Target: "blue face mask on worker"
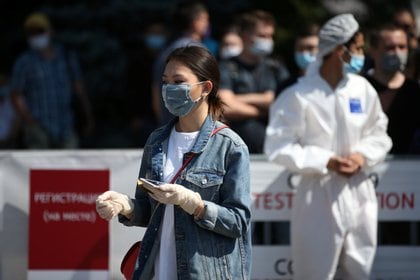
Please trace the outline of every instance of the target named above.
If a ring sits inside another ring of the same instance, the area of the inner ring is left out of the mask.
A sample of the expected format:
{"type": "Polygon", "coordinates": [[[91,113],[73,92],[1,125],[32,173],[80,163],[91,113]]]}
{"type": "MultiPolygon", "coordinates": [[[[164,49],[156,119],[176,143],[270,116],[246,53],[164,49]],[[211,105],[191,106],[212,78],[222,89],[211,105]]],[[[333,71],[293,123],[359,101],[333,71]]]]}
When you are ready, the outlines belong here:
{"type": "Polygon", "coordinates": [[[295,62],[297,65],[301,70],[305,70],[309,65],[311,63],[315,61],[316,59],[316,54],[312,53],[308,51],[304,51],[300,52],[295,52],[294,56],[295,62]]]}
{"type": "Polygon", "coordinates": [[[192,84],[166,84],[162,85],[162,95],[165,107],[167,108],[170,113],[176,116],[184,116],[188,114],[202,98],[201,96],[195,100],[192,100],[190,94],[191,88],[192,86],[204,83],[205,82],[199,82],[192,84]]]}
{"type": "Polygon", "coordinates": [[[346,63],[348,62],[343,61],[344,63],[344,72],[347,73],[359,73],[362,69],[364,65],[365,57],[362,55],[352,54],[348,49],[347,51],[351,57],[350,62],[346,63]]]}

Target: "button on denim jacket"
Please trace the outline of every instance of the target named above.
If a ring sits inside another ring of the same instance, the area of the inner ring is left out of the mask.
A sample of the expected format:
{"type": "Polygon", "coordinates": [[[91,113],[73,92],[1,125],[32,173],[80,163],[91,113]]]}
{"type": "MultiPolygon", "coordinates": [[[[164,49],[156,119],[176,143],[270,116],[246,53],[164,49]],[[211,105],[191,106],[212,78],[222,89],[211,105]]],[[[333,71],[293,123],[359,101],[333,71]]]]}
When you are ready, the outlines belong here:
{"type": "MultiPolygon", "coordinates": [[[[175,235],[178,280],[191,279],[250,279],[251,261],[251,245],[250,224],[251,208],[249,154],[247,147],[239,136],[229,128],[222,129],[212,136],[213,129],[222,125],[208,116],[199,133],[197,140],[189,154],[184,154],[184,161],[190,153],[194,153],[194,158],[177,178],[176,183],[199,193],[205,204],[205,213],[203,219],[196,219],[177,206],[174,207],[175,223],[175,235]]],[[[141,251],[137,261],[133,279],[152,279],[154,272],[154,262],[159,246],[159,233],[165,205],[159,204],[140,188],[136,188],[133,215],[130,220],[119,214],[119,221],[128,226],[147,226],[147,230],[142,240],[141,251]]],[[[140,169],[139,177],[163,181],[163,169],[167,154],[168,139],[172,128],[175,123],[176,119],[167,125],[154,131],[150,136],[145,146],[140,169]]]]}

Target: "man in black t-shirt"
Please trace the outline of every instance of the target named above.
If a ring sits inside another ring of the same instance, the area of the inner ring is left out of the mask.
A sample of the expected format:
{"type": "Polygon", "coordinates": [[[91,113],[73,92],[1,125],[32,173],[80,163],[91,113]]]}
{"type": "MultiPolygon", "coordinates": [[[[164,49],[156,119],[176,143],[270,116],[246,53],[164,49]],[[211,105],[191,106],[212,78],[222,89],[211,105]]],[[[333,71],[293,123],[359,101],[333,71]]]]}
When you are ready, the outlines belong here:
{"type": "Polygon", "coordinates": [[[390,152],[392,154],[420,154],[420,85],[414,81],[407,78],[403,72],[407,62],[408,50],[407,36],[403,29],[399,27],[391,25],[381,27],[371,34],[370,41],[371,48],[370,52],[375,66],[367,72],[366,77],[378,92],[383,109],[389,119],[388,132],[393,142],[393,146],[390,152]]]}

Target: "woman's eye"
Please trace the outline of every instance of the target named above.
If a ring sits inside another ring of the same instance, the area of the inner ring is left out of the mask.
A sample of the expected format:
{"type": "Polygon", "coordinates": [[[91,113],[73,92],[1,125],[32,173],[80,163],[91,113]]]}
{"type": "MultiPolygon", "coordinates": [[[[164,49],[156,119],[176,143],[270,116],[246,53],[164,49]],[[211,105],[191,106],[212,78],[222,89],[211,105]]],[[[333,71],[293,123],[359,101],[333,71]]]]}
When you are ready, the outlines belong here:
{"type": "Polygon", "coordinates": [[[172,82],[173,81],[162,80],[162,85],[173,84],[177,84],[177,85],[181,84],[185,84],[188,83],[184,80],[175,80],[172,82]]]}

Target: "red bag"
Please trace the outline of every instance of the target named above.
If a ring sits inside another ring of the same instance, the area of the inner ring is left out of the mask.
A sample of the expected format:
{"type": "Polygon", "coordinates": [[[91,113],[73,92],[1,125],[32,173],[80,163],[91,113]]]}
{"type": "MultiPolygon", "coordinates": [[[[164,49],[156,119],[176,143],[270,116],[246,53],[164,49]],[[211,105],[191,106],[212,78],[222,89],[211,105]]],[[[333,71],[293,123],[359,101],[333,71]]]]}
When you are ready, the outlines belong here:
{"type": "Polygon", "coordinates": [[[121,263],[120,268],[121,273],[124,275],[125,279],[129,280],[132,279],[132,274],[133,274],[138,255],[141,247],[141,241],[136,241],[130,248],[125,255],[121,263]]]}

